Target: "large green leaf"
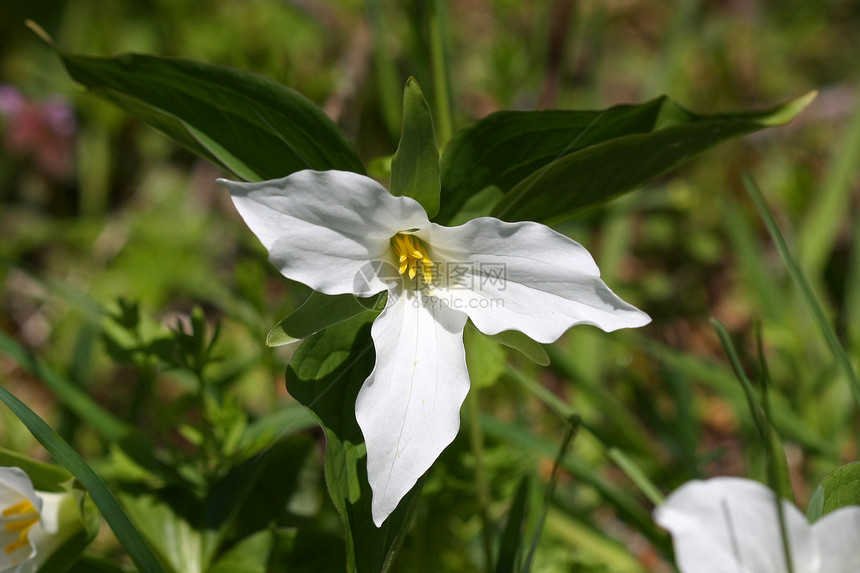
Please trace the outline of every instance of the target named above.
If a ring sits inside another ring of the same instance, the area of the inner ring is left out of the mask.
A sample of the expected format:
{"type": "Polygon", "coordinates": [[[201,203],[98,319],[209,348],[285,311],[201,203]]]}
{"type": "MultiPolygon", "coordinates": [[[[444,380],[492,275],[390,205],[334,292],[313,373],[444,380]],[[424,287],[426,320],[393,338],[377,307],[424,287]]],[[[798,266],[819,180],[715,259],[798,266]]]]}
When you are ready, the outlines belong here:
{"type": "Polygon", "coordinates": [[[371,513],[371,492],[366,473],[366,453],[361,432],[355,418],[355,400],[361,386],[372,370],[375,358],[370,332],[373,314],[365,313],[314,335],[305,341],[293,357],[287,371],[287,388],[296,399],[309,408],[323,428],[326,438],[325,474],[330,496],[343,521],[347,537],[347,567],[350,572],[380,572],[388,569],[396,551],[402,542],[421,488],[420,482],[402,501],[379,529],[373,524],[371,513]]]}
{"type": "Polygon", "coordinates": [[[860,505],[860,462],[854,462],[845,465],[833,471],[824,478],[810,500],[807,515],[813,521],[839,508],[855,505],[860,505]]]}
{"type": "Polygon", "coordinates": [[[259,180],[279,178],[304,169],[328,170],[336,169],[364,173],[364,168],[355,151],[338,127],[315,105],[297,92],[253,73],[184,60],[134,54],[126,54],[111,58],[85,56],[68,53],[50,44],[61,59],[71,77],[84,87],[160,130],[193,152],[216,163],[244,179],[259,180]]]}
{"type": "Polygon", "coordinates": [[[605,110],[591,111],[550,110],[542,111],[498,111],[459,131],[447,145],[442,156],[442,204],[438,220],[448,223],[471,196],[489,186],[495,186],[505,193],[540,168],[564,156],[600,142],[635,133],[644,133],[653,130],[666,99],[662,97],[639,105],[619,105],[605,110]]]}
{"type": "Polygon", "coordinates": [[[652,131],[617,137],[585,148],[555,161],[516,184],[494,208],[493,215],[506,220],[544,220],[568,217],[600,204],[620,194],[631,190],[684,163],[697,154],[726,140],[769,127],[785,124],[802,111],[815,96],[815,92],[765,111],[704,116],[688,112],[670,100],[665,100],[663,108],[652,131]]]}
{"type": "Polygon", "coordinates": [[[445,150],[442,160],[442,207],[438,220],[449,222],[472,195],[492,185],[506,194],[493,210],[494,215],[507,220],[543,220],[568,216],[585,210],[642,184],[690,159],[696,154],[727,139],[791,121],[816,95],[812,93],[768,110],[745,113],[700,115],[689,112],[665,96],[642,104],[617,106],[598,111],[503,111],[490,115],[458,133],[445,150]]]}
{"type": "Polygon", "coordinates": [[[402,134],[398,148],[392,160],[390,186],[392,195],[412,197],[423,206],[429,217],[435,216],[439,209],[440,193],[440,158],[430,109],[415,78],[409,78],[404,91],[402,134]]]}
{"type": "Polygon", "coordinates": [[[266,338],[266,344],[271,347],[279,346],[295,342],[331,326],[372,309],[378,309],[379,302],[385,300],[381,294],[366,298],[361,298],[351,294],[328,295],[314,291],[301,306],[271,329],[266,338]]]}

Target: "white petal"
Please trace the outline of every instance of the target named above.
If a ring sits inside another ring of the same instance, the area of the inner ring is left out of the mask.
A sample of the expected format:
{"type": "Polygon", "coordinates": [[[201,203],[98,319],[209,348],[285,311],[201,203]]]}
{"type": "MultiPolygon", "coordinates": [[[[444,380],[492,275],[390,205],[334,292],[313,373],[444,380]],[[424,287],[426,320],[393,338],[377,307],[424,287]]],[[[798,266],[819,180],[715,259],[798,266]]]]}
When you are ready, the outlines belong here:
{"type": "Polygon", "coordinates": [[[459,428],[459,410],[468,392],[469,384],[462,338],[466,317],[412,291],[399,289],[389,294],[389,303],[371,327],[376,353],[376,363],[373,371],[359,392],[356,402],[356,419],[362,430],[367,447],[368,478],[373,492],[372,509],[374,523],[379,527],[405,495],[455,437],[459,428]]]}
{"type": "Polygon", "coordinates": [[[269,251],[269,259],[285,276],[326,294],[353,294],[369,296],[387,288],[385,282],[368,272],[368,263],[380,259],[391,262],[390,239],[396,232],[428,226],[427,216],[420,204],[409,197],[394,197],[376,181],[355,173],[336,171],[319,172],[304,170],[281,179],[255,183],[241,183],[218,179],[230,191],[234,204],[247,224],[269,251]]]}
{"type": "Polygon", "coordinates": [[[34,489],[31,481],[29,477],[24,471],[17,467],[0,467],[0,511],[10,506],[25,500],[29,500],[33,505],[37,511],[41,511],[42,506],[42,502],[34,489]]]}
{"type": "Polygon", "coordinates": [[[823,573],[857,573],[860,569],[860,524],[860,507],[854,506],[838,509],[826,515],[812,525],[812,532],[817,542],[822,559],[819,571],[823,573]]]}
{"type": "MultiPolygon", "coordinates": [[[[677,564],[682,573],[787,573],[774,493],[761,483],[739,478],[715,478],[705,481],[691,481],[672,493],[654,512],[655,521],[672,534],[677,564]]],[[[818,561],[811,529],[804,516],[790,503],[782,501],[795,573],[812,573],[818,571],[818,561]]]]}
{"type": "MultiPolygon", "coordinates": [[[[0,512],[15,504],[28,500],[33,505],[37,512],[41,512],[43,507],[42,500],[34,489],[31,480],[24,471],[16,467],[0,467],[0,512]]],[[[23,572],[36,571],[30,560],[37,556],[37,551],[32,534],[34,530],[40,529],[38,523],[32,527],[28,536],[29,543],[10,553],[6,553],[3,549],[18,539],[18,532],[6,530],[4,525],[8,518],[0,517],[0,571],[7,571],[6,567],[12,567],[15,562],[20,564],[18,571],[23,572]]]]}
{"type": "Polygon", "coordinates": [[[590,324],[607,331],[644,325],[651,321],[646,314],[618,298],[599,277],[599,270],[589,252],[579,244],[543,225],[532,222],[509,223],[488,217],[474,219],[458,227],[446,228],[434,224],[416,234],[430,245],[429,256],[451,280],[452,275],[462,272],[461,280],[436,294],[450,301],[450,306],[468,314],[478,329],[487,334],[496,334],[505,330],[519,330],[535,340],[545,343],[553,342],[570,327],[577,324],[590,324]]]}

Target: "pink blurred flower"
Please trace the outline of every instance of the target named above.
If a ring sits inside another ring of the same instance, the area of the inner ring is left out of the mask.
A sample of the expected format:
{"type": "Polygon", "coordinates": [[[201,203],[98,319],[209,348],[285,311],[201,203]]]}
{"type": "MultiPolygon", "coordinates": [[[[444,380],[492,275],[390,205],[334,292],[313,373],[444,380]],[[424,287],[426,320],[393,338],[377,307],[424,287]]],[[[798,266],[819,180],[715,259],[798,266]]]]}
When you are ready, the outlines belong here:
{"type": "Polygon", "coordinates": [[[4,116],[4,147],[14,156],[33,161],[35,165],[48,179],[61,180],[69,176],[73,168],[74,142],[76,131],[76,121],[72,110],[64,99],[57,97],[41,102],[35,102],[27,99],[13,86],[4,83],[0,88],[0,115],[4,116]]]}

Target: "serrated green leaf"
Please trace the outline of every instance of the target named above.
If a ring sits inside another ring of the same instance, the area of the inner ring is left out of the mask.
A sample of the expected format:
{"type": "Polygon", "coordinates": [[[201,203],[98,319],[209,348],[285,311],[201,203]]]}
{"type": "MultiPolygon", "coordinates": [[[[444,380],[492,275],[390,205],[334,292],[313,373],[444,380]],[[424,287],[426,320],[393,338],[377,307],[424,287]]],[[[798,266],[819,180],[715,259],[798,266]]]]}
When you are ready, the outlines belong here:
{"type": "Polygon", "coordinates": [[[306,301],[296,310],[271,329],[267,336],[266,341],[267,346],[275,347],[296,342],[326,328],[370,310],[379,310],[379,303],[384,297],[384,293],[369,298],[361,298],[351,294],[327,295],[313,291],[306,301]]]}
{"type": "Polygon", "coordinates": [[[860,505],[860,462],[854,462],[845,465],[833,471],[822,480],[820,487],[823,491],[823,501],[821,513],[822,516],[842,507],[854,505],[860,505]]]}
{"type": "Polygon", "coordinates": [[[352,573],[387,571],[396,552],[403,540],[421,488],[421,481],[401,501],[398,507],[378,529],[373,523],[371,512],[371,490],[367,480],[366,452],[361,431],[355,419],[355,400],[359,390],[374,366],[375,356],[369,330],[373,316],[365,313],[312,336],[299,347],[287,370],[287,389],[298,401],[308,407],[323,428],[326,438],[325,475],[329,494],[344,523],[347,540],[347,569],[352,573]]]}
{"type": "Polygon", "coordinates": [[[400,142],[391,164],[390,192],[396,196],[407,196],[419,201],[431,219],[439,211],[440,191],[440,158],[430,109],[415,78],[409,78],[404,91],[402,132],[400,142]]]}
{"type": "Polygon", "coordinates": [[[661,114],[652,131],[619,136],[584,148],[554,161],[517,183],[494,208],[493,215],[508,221],[525,220],[544,221],[569,217],[583,212],[637,187],[691,159],[695,155],[729,139],[790,121],[815,97],[813,93],[764,111],[706,116],[687,112],[669,100],[663,102],[674,112],[661,114]]]}
{"type": "Polygon", "coordinates": [[[335,169],[364,173],[364,168],[354,149],[337,126],[318,108],[298,92],[253,73],[184,60],[127,53],[110,59],[70,54],[49,43],[59,56],[73,80],[161,131],[191,151],[248,180],[276,179],[304,169],[328,170],[335,169]]]}

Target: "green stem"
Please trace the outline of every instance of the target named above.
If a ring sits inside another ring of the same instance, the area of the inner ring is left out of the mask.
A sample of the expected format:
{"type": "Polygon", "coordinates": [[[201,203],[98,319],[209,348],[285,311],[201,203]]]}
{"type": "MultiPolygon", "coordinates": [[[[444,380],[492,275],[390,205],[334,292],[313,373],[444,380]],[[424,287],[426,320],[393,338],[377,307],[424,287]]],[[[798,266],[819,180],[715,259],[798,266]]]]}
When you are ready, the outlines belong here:
{"type": "Polygon", "coordinates": [[[812,313],[819,329],[828,343],[835,358],[847,378],[851,392],[856,402],[860,407],[860,382],[849,358],[826,316],[822,305],[815,294],[809,281],[792,254],[763,197],[754,180],[748,174],[744,174],[743,183],[760,213],[765,224],[793,280],[799,288],[804,299],[812,313]]]}
{"type": "Polygon", "coordinates": [[[450,105],[451,99],[450,89],[448,81],[447,63],[445,51],[445,36],[443,23],[445,10],[444,0],[431,0],[430,5],[429,28],[431,55],[431,62],[434,80],[434,86],[436,110],[436,130],[439,148],[443,149],[445,145],[450,139],[453,131],[451,110],[450,105]]]}
{"type": "Polygon", "coordinates": [[[470,439],[471,447],[475,460],[475,484],[482,525],[482,537],[485,565],[485,570],[489,573],[492,569],[493,560],[492,539],[492,529],[488,509],[490,501],[489,487],[484,463],[483,452],[484,438],[480,420],[479,393],[478,388],[474,386],[470,390],[468,397],[469,409],[470,439]]]}
{"type": "Polygon", "coordinates": [[[581,420],[576,410],[549,390],[510,366],[510,373],[517,381],[534,394],[561,418],[566,420],[573,418],[580,420],[580,427],[588,432],[601,444],[607,449],[608,456],[651,502],[658,506],[665,500],[659,490],[635,462],[622,451],[612,447],[605,439],[588,424],[581,420]]]}

